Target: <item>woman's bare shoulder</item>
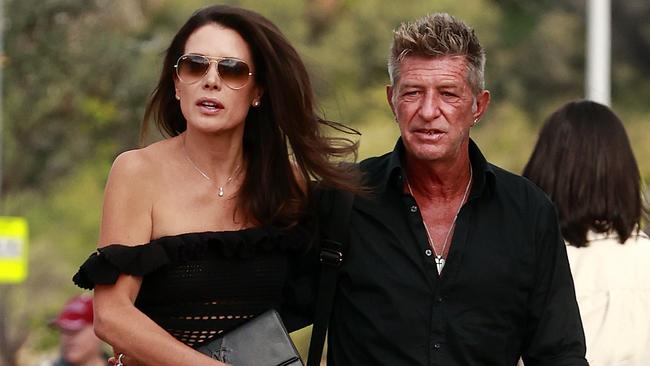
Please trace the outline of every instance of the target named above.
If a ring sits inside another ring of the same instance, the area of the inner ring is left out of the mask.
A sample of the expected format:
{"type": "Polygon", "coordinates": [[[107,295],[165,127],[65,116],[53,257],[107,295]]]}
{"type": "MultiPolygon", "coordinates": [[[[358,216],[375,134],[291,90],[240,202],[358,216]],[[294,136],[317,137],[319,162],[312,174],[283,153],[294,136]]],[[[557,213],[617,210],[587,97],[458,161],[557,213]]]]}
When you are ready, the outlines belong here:
{"type": "Polygon", "coordinates": [[[161,168],[165,166],[165,161],[173,157],[173,143],[172,139],[167,139],[152,144],[142,148],[125,151],[121,153],[115,158],[111,171],[111,175],[123,175],[137,177],[145,177],[152,178],[151,175],[155,175],[161,168]]]}
{"type": "Polygon", "coordinates": [[[134,245],[148,242],[151,238],[153,225],[152,218],[154,205],[163,190],[160,183],[169,160],[174,158],[172,144],[168,139],[143,148],[126,151],[118,155],[114,161],[106,184],[99,246],[115,243],[120,243],[128,245],[134,245]]]}

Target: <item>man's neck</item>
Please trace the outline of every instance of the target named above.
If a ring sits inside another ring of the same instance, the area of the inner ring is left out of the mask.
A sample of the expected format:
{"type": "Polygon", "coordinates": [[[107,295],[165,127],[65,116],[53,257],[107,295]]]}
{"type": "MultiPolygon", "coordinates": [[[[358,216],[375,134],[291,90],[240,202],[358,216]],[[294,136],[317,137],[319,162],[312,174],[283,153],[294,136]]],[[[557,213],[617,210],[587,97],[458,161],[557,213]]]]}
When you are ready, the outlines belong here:
{"type": "Polygon", "coordinates": [[[406,159],[404,168],[406,172],[407,181],[412,190],[427,198],[434,200],[448,200],[463,194],[471,176],[470,167],[471,167],[468,154],[453,162],[445,164],[434,162],[425,162],[414,159],[406,159]]]}

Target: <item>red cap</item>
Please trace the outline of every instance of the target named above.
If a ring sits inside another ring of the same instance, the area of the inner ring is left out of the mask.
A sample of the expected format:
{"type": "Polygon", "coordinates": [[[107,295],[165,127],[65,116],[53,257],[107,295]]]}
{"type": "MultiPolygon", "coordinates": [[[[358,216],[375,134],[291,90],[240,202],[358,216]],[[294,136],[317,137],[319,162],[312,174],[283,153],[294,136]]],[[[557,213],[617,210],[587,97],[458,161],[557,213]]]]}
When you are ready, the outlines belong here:
{"type": "Polygon", "coordinates": [[[93,324],[93,313],[92,296],[88,295],[80,295],[75,297],[74,297],[67,302],[58,316],[50,322],[51,326],[57,327],[63,330],[74,331],[80,330],[86,326],[93,324]]]}

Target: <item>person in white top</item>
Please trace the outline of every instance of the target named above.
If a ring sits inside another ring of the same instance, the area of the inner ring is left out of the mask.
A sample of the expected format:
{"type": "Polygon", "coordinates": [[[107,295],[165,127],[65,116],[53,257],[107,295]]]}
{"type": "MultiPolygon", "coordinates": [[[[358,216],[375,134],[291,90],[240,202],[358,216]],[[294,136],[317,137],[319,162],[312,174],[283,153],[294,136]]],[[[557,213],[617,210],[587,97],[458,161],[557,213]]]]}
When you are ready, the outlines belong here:
{"type": "Polygon", "coordinates": [[[622,122],[609,107],[590,101],[573,101],[561,107],[549,117],[542,129],[531,157],[522,174],[535,183],[548,194],[557,207],[562,233],[565,239],[587,343],[587,358],[591,366],[650,366],[650,238],[640,230],[641,218],[648,213],[643,201],[640,184],[640,173],[622,122]]]}

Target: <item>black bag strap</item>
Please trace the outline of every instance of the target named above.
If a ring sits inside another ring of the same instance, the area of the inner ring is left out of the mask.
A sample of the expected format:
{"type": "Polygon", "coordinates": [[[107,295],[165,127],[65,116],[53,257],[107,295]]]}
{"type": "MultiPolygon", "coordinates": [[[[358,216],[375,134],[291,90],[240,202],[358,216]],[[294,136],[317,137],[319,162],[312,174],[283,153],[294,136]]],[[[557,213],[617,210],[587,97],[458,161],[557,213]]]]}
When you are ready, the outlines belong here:
{"type": "Polygon", "coordinates": [[[352,193],[346,191],[328,190],[321,195],[319,205],[320,213],[320,227],[321,241],[320,256],[321,268],[317,300],[308,356],[307,366],[318,366],[320,363],[333,303],[339,271],[349,238],[349,221],[354,197],[352,193]]]}

